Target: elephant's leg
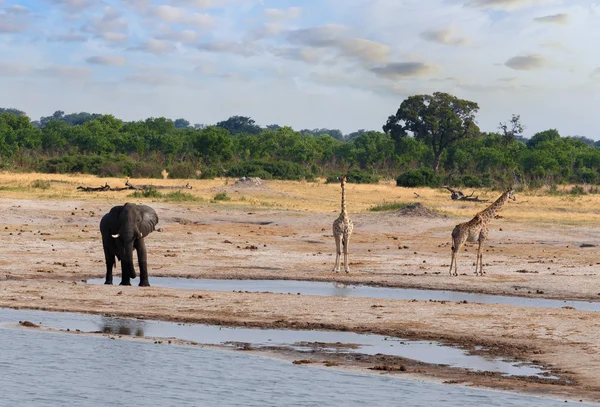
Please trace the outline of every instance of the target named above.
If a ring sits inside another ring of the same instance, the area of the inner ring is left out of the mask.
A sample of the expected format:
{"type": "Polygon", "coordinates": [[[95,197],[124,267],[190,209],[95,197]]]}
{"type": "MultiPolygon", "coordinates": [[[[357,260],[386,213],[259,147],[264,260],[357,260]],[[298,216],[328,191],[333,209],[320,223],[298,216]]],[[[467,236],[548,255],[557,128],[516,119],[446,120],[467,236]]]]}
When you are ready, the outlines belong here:
{"type": "Polygon", "coordinates": [[[122,280],[120,285],[131,285],[130,279],[136,277],[133,262],[133,256],[134,242],[124,246],[124,251],[121,260],[122,280]]]}
{"type": "Polygon", "coordinates": [[[105,284],[108,284],[113,285],[112,272],[115,265],[115,257],[114,253],[111,249],[105,242],[103,245],[104,249],[106,268],[106,275],[105,284]]]}
{"type": "Polygon", "coordinates": [[[145,243],[143,238],[136,240],[134,246],[137,252],[138,261],[140,273],[140,281],[139,286],[150,286],[148,278],[147,261],[147,256],[145,243]]]}

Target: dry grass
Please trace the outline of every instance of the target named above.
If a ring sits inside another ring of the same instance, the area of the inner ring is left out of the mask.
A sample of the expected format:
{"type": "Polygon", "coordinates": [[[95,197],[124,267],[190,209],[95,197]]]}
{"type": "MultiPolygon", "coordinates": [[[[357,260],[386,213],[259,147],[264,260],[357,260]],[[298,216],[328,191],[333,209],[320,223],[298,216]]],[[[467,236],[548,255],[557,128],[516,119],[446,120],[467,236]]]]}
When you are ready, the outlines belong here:
{"type": "MultiPolygon", "coordinates": [[[[324,182],[266,181],[263,188],[236,187],[233,179],[189,180],[130,179],[132,184],[181,185],[188,182],[194,189],[181,191],[191,194],[197,201],[181,202],[182,205],[209,205],[215,194],[224,193],[231,197],[231,201],[220,201],[217,205],[247,206],[255,208],[277,208],[321,212],[338,212],[340,202],[340,190],[337,184],[328,184],[324,182]]],[[[106,182],[115,188],[124,186],[125,179],[115,178],[103,178],[82,174],[69,175],[30,173],[11,173],[1,172],[0,177],[0,193],[2,197],[11,198],[71,200],[106,202],[134,200],[141,202],[158,201],[151,198],[127,198],[131,191],[87,193],[77,190],[77,186],[101,186],[106,182]],[[48,189],[33,188],[32,182],[48,181],[51,185],[48,189]]],[[[384,181],[374,185],[347,184],[348,209],[350,213],[365,212],[371,207],[388,202],[420,202],[428,208],[465,220],[469,219],[477,212],[483,209],[500,195],[501,191],[475,190],[475,195],[490,201],[486,203],[451,201],[447,190],[423,188],[398,188],[393,181],[384,181]]],[[[517,201],[507,203],[500,214],[515,221],[545,222],[571,224],[600,222],[600,195],[573,196],[569,195],[547,195],[542,191],[516,193],[517,201]]]]}

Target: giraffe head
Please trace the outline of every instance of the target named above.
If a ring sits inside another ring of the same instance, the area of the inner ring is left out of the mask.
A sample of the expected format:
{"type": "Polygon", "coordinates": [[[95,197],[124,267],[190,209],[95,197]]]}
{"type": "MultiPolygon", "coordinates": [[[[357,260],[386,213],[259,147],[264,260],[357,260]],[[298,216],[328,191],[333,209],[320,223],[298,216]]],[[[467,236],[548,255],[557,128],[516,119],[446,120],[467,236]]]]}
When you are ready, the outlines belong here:
{"type": "Polygon", "coordinates": [[[510,200],[516,201],[515,194],[514,196],[515,190],[513,188],[509,188],[511,189],[507,190],[507,199],[512,199],[510,200]]]}
{"type": "Polygon", "coordinates": [[[342,175],[344,176],[338,177],[337,178],[340,182],[340,183],[343,187],[346,183],[347,176],[346,175],[342,175]]]}

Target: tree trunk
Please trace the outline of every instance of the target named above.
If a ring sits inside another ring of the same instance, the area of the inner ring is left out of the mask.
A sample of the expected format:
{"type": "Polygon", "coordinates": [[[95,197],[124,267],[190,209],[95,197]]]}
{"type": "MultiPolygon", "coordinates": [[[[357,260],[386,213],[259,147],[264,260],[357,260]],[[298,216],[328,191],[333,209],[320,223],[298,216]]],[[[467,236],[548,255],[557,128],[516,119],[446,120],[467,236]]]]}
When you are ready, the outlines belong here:
{"type": "Polygon", "coordinates": [[[440,163],[440,159],[441,153],[434,153],[434,157],[435,157],[433,169],[436,174],[437,174],[439,169],[440,163]]]}

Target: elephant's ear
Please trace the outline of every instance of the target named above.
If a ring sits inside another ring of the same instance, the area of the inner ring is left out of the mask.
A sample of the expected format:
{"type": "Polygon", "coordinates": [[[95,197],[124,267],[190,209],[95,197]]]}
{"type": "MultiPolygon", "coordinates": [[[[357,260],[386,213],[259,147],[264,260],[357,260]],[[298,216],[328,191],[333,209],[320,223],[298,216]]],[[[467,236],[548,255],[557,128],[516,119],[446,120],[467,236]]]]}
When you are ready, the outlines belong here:
{"type": "Polygon", "coordinates": [[[158,217],[156,213],[153,209],[148,206],[140,205],[142,212],[142,218],[140,223],[138,227],[141,237],[145,237],[153,231],[155,226],[158,222],[158,217]]]}

